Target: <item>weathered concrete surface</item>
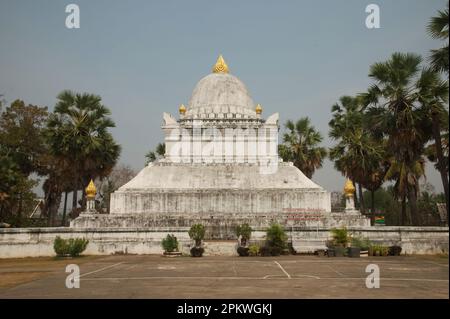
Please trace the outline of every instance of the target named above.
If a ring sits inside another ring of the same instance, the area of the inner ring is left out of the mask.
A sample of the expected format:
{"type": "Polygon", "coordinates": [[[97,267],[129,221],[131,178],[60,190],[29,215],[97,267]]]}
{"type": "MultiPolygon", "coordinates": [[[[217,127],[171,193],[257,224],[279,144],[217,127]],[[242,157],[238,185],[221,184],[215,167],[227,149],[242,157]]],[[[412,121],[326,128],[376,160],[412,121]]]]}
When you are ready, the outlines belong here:
{"type": "Polygon", "coordinates": [[[322,188],[307,178],[302,172],[292,165],[281,164],[273,174],[261,174],[259,165],[195,165],[175,164],[167,165],[160,163],[148,165],[133,179],[111,195],[111,214],[205,214],[209,213],[218,214],[270,214],[294,209],[298,211],[313,212],[331,212],[330,194],[322,188]]]}
{"type": "MultiPolygon", "coordinates": [[[[69,238],[83,237],[90,240],[85,254],[96,255],[125,254],[162,254],[161,240],[168,234],[174,234],[178,239],[181,251],[188,254],[193,243],[188,234],[189,227],[162,227],[140,228],[65,228],[50,228],[0,229],[0,258],[54,256],[53,242],[56,237],[69,238]]],[[[350,233],[364,237],[377,242],[389,245],[399,245],[403,248],[402,253],[409,254],[434,254],[448,252],[449,240],[448,227],[357,227],[349,228],[350,233]]],[[[301,246],[308,246],[312,243],[316,246],[324,245],[326,240],[331,238],[330,229],[317,227],[293,227],[286,227],[288,237],[295,249],[301,251],[301,246]]],[[[218,240],[214,245],[214,254],[233,255],[229,242],[221,246],[218,240]]],[[[251,237],[253,241],[263,241],[266,227],[255,227],[251,237]]]]}
{"type": "Polygon", "coordinates": [[[22,275],[30,272],[39,275],[30,279],[21,281],[13,285],[0,285],[0,298],[179,298],[183,299],[196,298],[202,299],[211,298],[367,298],[449,298],[449,278],[448,257],[373,257],[356,259],[348,258],[334,258],[306,256],[287,256],[262,258],[244,257],[209,257],[195,258],[187,257],[167,258],[159,256],[109,256],[86,261],[82,258],[55,262],[54,266],[45,259],[39,266],[39,261],[21,260],[0,260],[0,278],[10,281],[20,271],[22,275]],[[81,276],[79,289],[67,289],[64,284],[67,276],[65,264],[80,264],[81,276]],[[380,289],[367,289],[365,283],[368,274],[365,270],[368,264],[377,264],[380,269],[380,289]]]}

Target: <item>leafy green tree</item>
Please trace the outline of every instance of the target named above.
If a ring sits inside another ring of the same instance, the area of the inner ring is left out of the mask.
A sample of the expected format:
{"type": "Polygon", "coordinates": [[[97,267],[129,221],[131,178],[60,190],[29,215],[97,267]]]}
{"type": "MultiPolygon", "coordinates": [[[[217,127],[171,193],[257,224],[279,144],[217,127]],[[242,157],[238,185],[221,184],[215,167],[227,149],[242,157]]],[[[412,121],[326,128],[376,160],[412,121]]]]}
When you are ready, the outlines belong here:
{"type": "Polygon", "coordinates": [[[41,164],[41,158],[46,151],[43,135],[42,133],[44,129],[48,115],[47,108],[33,105],[26,105],[22,100],[16,100],[2,112],[0,119],[0,141],[3,147],[6,148],[21,172],[27,177],[32,173],[42,174],[45,168],[41,164]]]}
{"type": "Polygon", "coordinates": [[[0,160],[1,164],[0,175],[0,209],[1,213],[0,217],[4,218],[16,215],[19,227],[25,202],[32,202],[35,197],[32,188],[38,183],[29,177],[33,173],[40,175],[46,174],[46,167],[43,161],[43,158],[47,152],[42,135],[47,117],[47,109],[44,107],[40,107],[32,105],[26,105],[22,100],[16,100],[8,107],[2,111],[0,118],[0,160]]]}
{"type": "Polygon", "coordinates": [[[156,161],[156,160],[161,158],[164,157],[165,153],[165,143],[158,143],[155,150],[154,151],[150,151],[145,155],[146,159],[146,161],[145,165],[147,165],[152,162],[156,161]]]}
{"type": "Polygon", "coordinates": [[[305,117],[295,122],[288,120],[285,125],[287,131],[283,136],[283,143],[278,146],[279,155],[282,157],[283,161],[291,161],[298,168],[309,178],[311,178],[317,168],[322,167],[323,161],[327,154],[326,148],[317,145],[322,142],[323,138],[320,133],[312,126],[311,126],[309,118],[305,117]]]}

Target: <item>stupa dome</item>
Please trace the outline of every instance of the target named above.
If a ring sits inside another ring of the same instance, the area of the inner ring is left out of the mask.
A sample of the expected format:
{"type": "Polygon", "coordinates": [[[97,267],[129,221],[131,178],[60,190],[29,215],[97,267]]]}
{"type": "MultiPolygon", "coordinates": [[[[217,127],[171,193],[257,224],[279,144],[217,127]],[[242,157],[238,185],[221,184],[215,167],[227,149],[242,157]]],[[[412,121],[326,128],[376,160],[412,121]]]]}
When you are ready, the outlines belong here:
{"type": "Polygon", "coordinates": [[[216,64],[213,69],[213,73],[206,76],[198,82],[192,94],[186,113],[186,117],[191,118],[256,118],[255,105],[252,100],[244,83],[234,76],[228,73],[228,67],[222,57],[220,56],[216,64]]]}

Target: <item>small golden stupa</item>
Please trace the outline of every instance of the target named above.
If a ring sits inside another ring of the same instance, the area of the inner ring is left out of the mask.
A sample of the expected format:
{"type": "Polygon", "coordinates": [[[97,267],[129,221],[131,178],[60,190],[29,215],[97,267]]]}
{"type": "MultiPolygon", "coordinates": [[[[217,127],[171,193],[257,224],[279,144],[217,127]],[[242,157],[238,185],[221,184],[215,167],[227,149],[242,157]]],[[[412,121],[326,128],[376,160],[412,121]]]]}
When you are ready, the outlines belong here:
{"type": "Polygon", "coordinates": [[[344,192],[346,196],[353,196],[355,191],[355,188],[352,181],[349,179],[347,179],[347,180],[344,187],[344,192]]]}
{"type": "Polygon", "coordinates": [[[179,113],[183,115],[184,115],[186,111],[186,106],[185,108],[184,104],[181,104],[179,108],[179,113]]]}
{"type": "Polygon", "coordinates": [[[262,108],[260,104],[257,104],[256,109],[255,107],[256,114],[259,114],[257,115],[261,114],[263,109],[262,108]]]}
{"type": "Polygon", "coordinates": [[[92,179],[88,185],[85,190],[87,198],[90,199],[91,199],[95,198],[96,194],[96,188],[94,183],[92,179]]]}
{"type": "Polygon", "coordinates": [[[220,55],[217,60],[216,63],[213,68],[213,73],[229,73],[228,65],[226,63],[222,56],[223,55],[220,55]]]}

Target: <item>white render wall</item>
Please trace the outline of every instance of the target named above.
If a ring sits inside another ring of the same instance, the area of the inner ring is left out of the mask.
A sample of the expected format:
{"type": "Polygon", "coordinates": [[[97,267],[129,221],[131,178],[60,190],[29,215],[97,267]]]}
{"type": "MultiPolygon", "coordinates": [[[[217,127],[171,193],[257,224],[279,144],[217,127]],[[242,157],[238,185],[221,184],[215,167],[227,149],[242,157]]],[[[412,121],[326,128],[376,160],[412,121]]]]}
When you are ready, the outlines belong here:
{"type": "MultiPolygon", "coordinates": [[[[188,254],[193,243],[188,236],[188,227],[156,228],[77,229],[60,227],[62,228],[34,228],[0,229],[0,258],[12,258],[50,256],[54,256],[53,242],[57,235],[63,238],[86,238],[90,240],[85,255],[137,254],[161,254],[163,251],[161,247],[161,240],[168,234],[174,234],[178,239],[182,253],[188,254]]],[[[381,226],[377,227],[349,227],[350,233],[368,238],[374,241],[388,245],[402,245],[402,254],[427,254],[448,253],[449,243],[449,227],[404,227],[381,226]]],[[[287,233],[294,246],[310,241],[325,240],[331,238],[330,229],[309,227],[311,228],[286,227],[287,233]]],[[[205,255],[235,255],[234,248],[238,241],[205,241],[205,255]]],[[[259,241],[264,240],[265,228],[256,228],[252,236],[252,241],[259,241]]]]}

